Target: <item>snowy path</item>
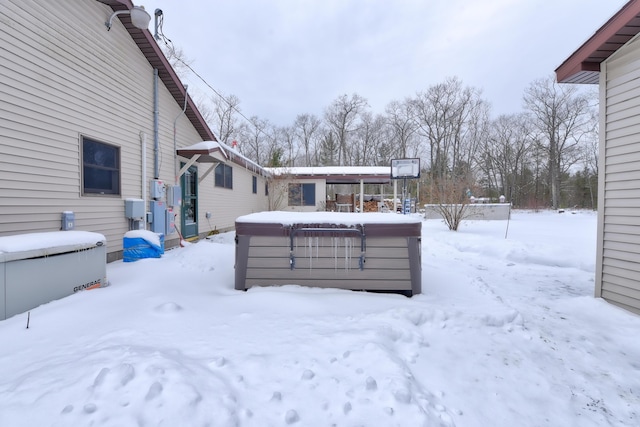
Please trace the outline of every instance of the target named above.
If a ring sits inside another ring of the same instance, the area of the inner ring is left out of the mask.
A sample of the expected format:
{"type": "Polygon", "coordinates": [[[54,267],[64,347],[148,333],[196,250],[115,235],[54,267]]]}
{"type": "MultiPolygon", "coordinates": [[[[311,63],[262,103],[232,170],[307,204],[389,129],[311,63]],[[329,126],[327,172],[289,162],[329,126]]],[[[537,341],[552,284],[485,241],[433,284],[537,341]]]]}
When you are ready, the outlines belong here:
{"type": "Polygon", "coordinates": [[[465,224],[458,233],[451,233],[438,221],[423,222],[423,294],[409,299],[401,296],[285,286],[237,292],[233,288],[233,234],[225,234],[166,254],[163,259],[110,264],[108,274],[113,285],[51,303],[32,311],[30,330],[24,329],[24,315],[0,322],[0,338],[6,345],[0,348],[0,426],[427,426],[637,426],[640,422],[640,318],[592,297],[595,242],[595,215],[589,212],[572,215],[516,213],[505,240],[505,222],[476,222],[465,224]]]}

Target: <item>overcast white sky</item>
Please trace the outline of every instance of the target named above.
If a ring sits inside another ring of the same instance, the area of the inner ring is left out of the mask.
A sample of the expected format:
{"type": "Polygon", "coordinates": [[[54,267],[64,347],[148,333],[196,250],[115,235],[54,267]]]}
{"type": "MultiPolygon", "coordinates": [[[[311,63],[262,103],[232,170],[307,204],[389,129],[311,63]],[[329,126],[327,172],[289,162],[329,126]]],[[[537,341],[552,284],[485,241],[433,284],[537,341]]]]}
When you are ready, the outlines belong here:
{"type": "MultiPolygon", "coordinates": [[[[551,75],[559,65],[625,4],[626,0],[343,0],[139,0],[151,14],[158,7],[164,12],[164,34],[183,50],[191,65],[213,88],[226,95],[234,94],[241,100],[240,109],[246,117],[257,116],[277,125],[291,125],[298,114],[311,113],[319,116],[339,95],[356,93],[367,99],[373,113],[382,113],[390,101],[401,100],[453,76],[459,77],[465,85],[481,89],[485,99],[491,103],[493,116],[522,111],[522,94],[533,80],[551,75]]],[[[192,91],[211,92],[192,75],[184,79],[192,91]]],[[[148,28],[153,32],[153,20],[148,28]]]]}

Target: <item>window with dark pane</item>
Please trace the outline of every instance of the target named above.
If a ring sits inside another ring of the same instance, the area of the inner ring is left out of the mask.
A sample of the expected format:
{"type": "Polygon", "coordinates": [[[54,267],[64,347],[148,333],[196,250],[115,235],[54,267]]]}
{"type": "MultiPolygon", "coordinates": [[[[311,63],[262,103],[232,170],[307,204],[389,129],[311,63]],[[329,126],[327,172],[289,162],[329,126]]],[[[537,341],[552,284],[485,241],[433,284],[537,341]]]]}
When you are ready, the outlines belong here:
{"type": "Polygon", "coordinates": [[[233,178],[233,173],[232,167],[221,163],[216,166],[215,170],[214,185],[217,187],[232,189],[233,187],[232,176],[233,178]]]}
{"type": "Polygon", "coordinates": [[[315,206],[315,184],[289,184],[288,189],[288,206],[315,206]]]}
{"type": "Polygon", "coordinates": [[[82,155],[83,171],[82,175],[83,185],[83,194],[93,194],[116,195],[120,195],[120,148],[112,145],[106,144],[87,138],[82,137],[82,155]]]}

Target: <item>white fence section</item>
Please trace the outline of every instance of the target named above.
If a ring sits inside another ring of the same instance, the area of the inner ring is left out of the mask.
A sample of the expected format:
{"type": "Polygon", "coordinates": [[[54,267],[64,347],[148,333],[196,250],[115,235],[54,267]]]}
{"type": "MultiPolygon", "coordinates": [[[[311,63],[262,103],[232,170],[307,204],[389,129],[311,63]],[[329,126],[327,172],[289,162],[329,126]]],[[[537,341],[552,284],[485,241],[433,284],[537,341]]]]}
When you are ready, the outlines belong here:
{"type": "MultiPolygon", "coordinates": [[[[467,211],[465,215],[465,219],[474,220],[506,220],[510,218],[511,203],[495,203],[493,204],[467,204],[466,207],[467,211]]],[[[441,219],[440,206],[439,204],[424,204],[424,219],[441,219]]]]}

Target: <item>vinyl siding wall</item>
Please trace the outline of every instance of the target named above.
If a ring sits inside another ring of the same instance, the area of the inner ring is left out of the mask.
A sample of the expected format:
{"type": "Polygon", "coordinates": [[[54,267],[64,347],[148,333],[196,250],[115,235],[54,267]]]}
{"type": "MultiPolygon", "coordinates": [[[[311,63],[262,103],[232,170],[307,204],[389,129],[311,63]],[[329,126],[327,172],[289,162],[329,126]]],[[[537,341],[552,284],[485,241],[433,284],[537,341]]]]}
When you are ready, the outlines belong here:
{"type": "MultiPolygon", "coordinates": [[[[233,189],[215,187],[214,171],[206,176],[199,185],[199,230],[201,235],[206,235],[212,228],[221,231],[226,231],[234,228],[236,218],[243,215],[267,210],[268,200],[265,194],[265,187],[266,179],[261,175],[233,162],[226,162],[233,170],[233,189]],[[257,176],[257,193],[253,194],[253,176],[257,176]],[[207,211],[211,213],[211,219],[207,221],[206,216],[207,211]]],[[[199,173],[204,174],[210,165],[204,164],[199,167],[199,173]]]]}
{"type": "MultiPolygon", "coordinates": [[[[0,9],[0,165],[0,235],[60,230],[62,211],[75,212],[76,229],[98,232],[106,236],[111,260],[122,248],[122,236],[128,229],[128,222],[124,215],[124,198],[148,198],[148,182],[154,175],[153,131],[154,127],[154,70],[117,18],[109,32],[104,25],[112,10],[99,2],[82,0],[36,1],[7,0],[0,9]],[[82,195],[81,139],[82,135],[120,148],[121,170],[121,194],[117,196],[82,195]],[[142,189],[142,139],[146,140],[146,178],[142,189]]],[[[249,198],[240,190],[244,185],[251,196],[251,173],[234,164],[234,191],[213,188],[213,174],[205,178],[199,188],[199,230],[203,235],[210,229],[231,229],[238,212],[248,213],[260,210],[260,203],[266,207],[265,187],[249,205],[238,204],[249,198]],[[205,211],[214,211],[210,223],[205,220],[205,211]]],[[[174,182],[176,161],[173,148],[173,127],[176,120],[176,139],[178,148],[203,140],[182,112],[182,108],[159,80],[159,178],[168,184],[174,182]]],[[[199,174],[203,174],[209,165],[199,165],[199,174]]],[[[178,238],[176,233],[166,239],[178,238]]]]}
{"type": "Polygon", "coordinates": [[[327,185],[325,179],[275,179],[271,190],[273,193],[273,210],[291,211],[298,212],[309,212],[324,211],[326,206],[327,192],[327,185]],[[289,193],[288,195],[289,184],[315,184],[315,206],[289,206],[289,193]]]}
{"type": "Polygon", "coordinates": [[[636,313],[640,314],[640,43],[636,37],[603,63],[600,81],[600,184],[599,199],[600,212],[598,226],[598,249],[596,287],[596,296],[600,296],[612,303],[636,313]]]}

